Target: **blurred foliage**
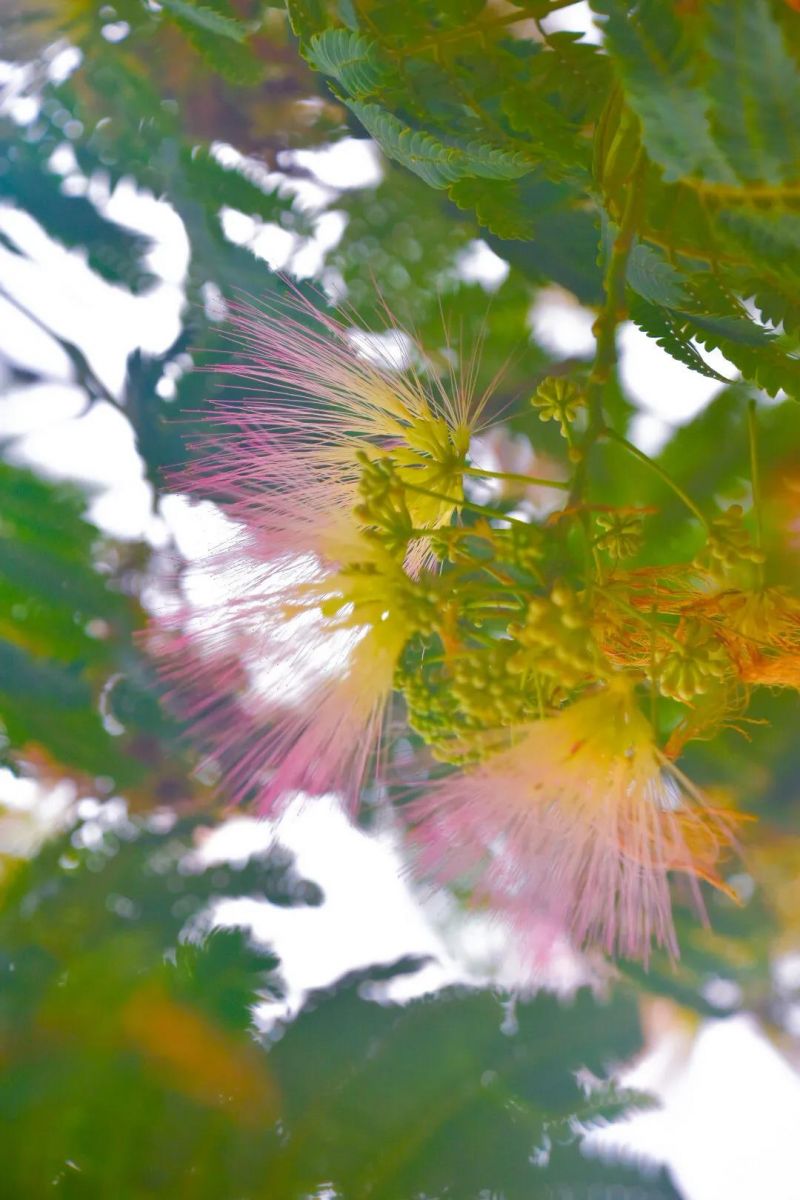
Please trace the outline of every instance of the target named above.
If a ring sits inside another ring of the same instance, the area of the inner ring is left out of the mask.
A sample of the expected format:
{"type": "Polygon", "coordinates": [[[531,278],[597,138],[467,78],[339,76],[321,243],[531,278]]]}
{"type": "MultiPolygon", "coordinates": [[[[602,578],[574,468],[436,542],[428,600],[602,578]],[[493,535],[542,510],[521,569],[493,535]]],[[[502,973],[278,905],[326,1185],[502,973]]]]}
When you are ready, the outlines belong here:
{"type": "Polygon", "coordinates": [[[3,1195],[93,1197],[165,1196],[302,1200],[326,1184],[342,1197],[476,1197],[490,1190],[512,1197],[593,1196],[669,1199],[675,1195],[664,1172],[643,1177],[631,1167],[585,1160],[574,1147],[579,1130],[590,1128],[643,1101],[606,1083],[608,1069],[629,1056],[640,1043],[636,1007],[630,993],[600,1003],[583,990],[565,1007],[547,994],[509,1009],[488,992],[456,988],[400,1006],[378,995],[392,980],[417,968],[413,961],[363,971],[309,997],[297,1018],[259,1031],[251,1009],[256,1000],[279,1000],[283,991],[275,956],[252,945],[243,929],[211,929],[211,904],[241,894],[281,906],[320,903],[318,890],[297,878],[286,855],[277,850],[234,867],[201,864],[196,823],[131,820],[114,804],[97,808],[64,839],[54,842],[13,882],[0,917],[0,1028],[3,1195]],[[588,1091],[578,1081],[578,1068],[595,1078],[588,1091]]]}
{"type": "Polygon", "coordinates": [[[132,642],[144,615],[133,594],[139,569],[126,548],[104,544],[98,530],[84,519],[85,498],[76,487],[50,485],[28,470],[0,463],[0,538],[3,548],[0,560],[0,683],[3,758],[13,766],[12,749],[27,751],[44,777],[57,778],[60,771],[69,768],[87,784],[107,791],[123,786],[132,800],[147,807],[192,793],[181,765],[176,730],[165,721],[153,694],[149,667],[132,642]]]}
{"type": "MultiPolygon", "coordinates": [[[[128,184],[167,203],[182,221],[188,246],[181,333],[160,355],[131,352],[118,395],[97,376],[83,348],[50,330],[87,405],[112,404],[128,419],[156,502],[223,377],[191,370],[220,354],[220,294],[278,295],[285,285],[256,252],[261,231],[284,238],[291,273],[327,215],[341,215],[342,237],[309,268],[321,288],[343,292],[355,318],[380,331],[393,320],[411,325],[433,360],[485,347],[478,368],[484,383],[506,367],[493,402],[519,434],[533,429],[544,456],[564,457],[557,430],[540,426],[525,402],[541,378],[573,366],[530,337],[530,308],[546,294],[596,310],[603,302],[603,275],[632,190],[636,190],[635,237],[624,280],[624,314],[674,358],[721,386],[704,413],[674,433],[657,461],[699,501],[736,502],[750,494],[745,396],[756,394],[771,582],[796,582],[800,559],[789,529],[800,508],[800,253],[800,21],[785,0],[708,0],[708,4],[593,0],[605,43],[598,48],[546,21],[564,3],[444,0],[288,0],[286,8],[256,0],[5,0],[0,91],[0,214],[19,209],[114,288],[146,298],[158,284],[151,239],[111,218],[107,200],[128,184]],[[360,186],[321,187],[302,152],[368,136],[377,143],[380,178],[360,186]],[[501,260],[494,295],[464,275],[477,238],[501,260]],[[230,238],[229,213],[245,218],[245,240],[230,238]]],[[[161,709],[137,637],[145,622],[143,596],[163,566],[149,544],[110,539],[86,519],[87,495],[19,465],[9,441],[0,464],[0,752],[3,764],[46,785],[70,777],[78,797],[124,794],[132,817],[78,824],[22,867],[16,847],[0,845],[7,862],[0,925],[1,1196],[264,1198],[568,1197],[670,1200],[669,1179],[581,1156],[577,1133],[637,1101],[604,1082],[584,1096],[574,1074],[585,1067],[604,1081],[640,1047],[635,995],[659,992],[708,1016],[747,1008],[779,1028],[790,1015],[773,982],[774,949],[797,950],[800,769],[797,693],[764,696],[750,724],[692,748],[690,767],[699,782],[719,788],[760,819],[746,830],[739,907],[722,895],[711,898],[711,929],[681,924],[682,963],[657,960],[599,1001],[582,992],[566,1008],[547,994],[517,1006],[514,1033],[491,992],[452,990],[401,1007],[373,998],[394,971],[364,973],[313,997],[283,1029],[256,1030],[252,1002],[282,994],[277,960],[238,931],[212,931],[203,911],[218,897],[255,894],[280,905],[320,902],[278,853],[236,869],[185,867],[200,810],[215,818],[209,785],[186,740],[161,709]]],[[[667,557],[692,557],[700,531],[661,481],[606,441],[595,447],[590,491],[605,504],[651,508],[649,542],[667,557]]],[[[15,400],[36,404],[36,387],[50,377],[9,357],[2,376],[15,400]]],[[[27,255],[11,221],[0,223],[0,266],[27,255]]],[[[622,432],[634,408],[615,383],[607,407],[622,432]]],[[[0,301],[47,328],[0,275],[0,301]]]]}

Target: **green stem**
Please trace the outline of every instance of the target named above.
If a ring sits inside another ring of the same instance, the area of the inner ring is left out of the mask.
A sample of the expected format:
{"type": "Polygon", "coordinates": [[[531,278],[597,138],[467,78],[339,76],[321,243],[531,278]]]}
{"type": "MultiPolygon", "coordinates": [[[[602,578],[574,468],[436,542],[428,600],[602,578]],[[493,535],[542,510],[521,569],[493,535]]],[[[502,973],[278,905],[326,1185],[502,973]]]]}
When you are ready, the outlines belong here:
{"type": "MultiPolygon", "coordinates": [[[[488,563],[482,565],[482,570],[503,587],[512,591],[520,585],[514,579],[504,575],[500,570],[488,563]]],[[[538,581],[543,584],[543,577],[536,567],[532,567],[529,571],[538,581]]],[[[525,604],[524,598],[520,601],[525,604]]],[[[516,595],[519,596],[519,592],[515,592],[516,595]]]]}
{"type": "Polygon", "coordinates": [[[628,195],[607,267],[604,282],[604,303],[593,325],[593,331],[596,341],[596,352],[587,385],[588,426],[580,450],[581,455],[574,474],[570,501],[575,504],[581,497],[586,481],[588,453],[604,429],[603,399],[606,387],[615,370],[617,362],[617,328],[626,315],[625,302],[625,291],[628,260],[635,238],[642,196],[639,184],[643,158],[640,150],[634,164],[628,186],[628,195]]]}
{"type": "MultiPolygon", "coordinates": [[[[531,528],[528,523],[485,506],[477,504],[461,499],[450,497],[446,495],[414,484],[405,483],[406,490],[452,505],[454,509],[464,509],[492,519],[505,521],[527,529],[531,528]]],[[[427,533],[434,537],[438,530],[432,529],[427,533]]]]}
{"type": "Polygon", "coordinates": [[[475,609],[481,609],[493,612],[509,612],[518,613],[525,608],[524,602],[520,601],[516,603],[496,599],[490,600],[481,600],[476,598],[465,600],[465,607],[471,611],[475,609]]]}
{"type": "Polygon", "coordinates": [[[708,520],[697,505],[658,463],[616,431],[609,427],[605,427],[604,436],[616,442],[625,448],[628,452],[650,468],[681,500],[706,529],[710,528],[708,520]]]}
{"type": "Polygon", "coordinates": [[[570,484],[563,481],[534,477],[519,473],[499,472],[481,469],[466,465],[463,469],[465,474],[481,478],[494,479],[525,484],[529,485],[550,487],[563,490],[569,490],[570,484]]]}
{"type": "Polygon", "coordinates": [[[545,708],[540,675],[537,673],[534,678],[539,719],[544,719],[545,713],[545,708]]]}
{"type": "Polygon", "coordinates": [[[464,527],[448,526],[443,526],[439,528],[413,528],[410,530],[409,537],[414,540],[419,540],[428,539],[434,537],[442,537],[453,536],[457,538],[463,536],[465,532],[464,527]]]}
{"type": "MultiPolygon", "coordinates": [[[[763,541],[763,532],[761,494],[758,454],[756,407],[756,400],[750,400],[748,407],[748,433],[752,497],[752,502],[755,520],[756,532],[755,541],[758,549],[762,551],[763,541]]],[[[759,583],[763,585],[764,575],[763,563],[758,565],[759,583]]]]}

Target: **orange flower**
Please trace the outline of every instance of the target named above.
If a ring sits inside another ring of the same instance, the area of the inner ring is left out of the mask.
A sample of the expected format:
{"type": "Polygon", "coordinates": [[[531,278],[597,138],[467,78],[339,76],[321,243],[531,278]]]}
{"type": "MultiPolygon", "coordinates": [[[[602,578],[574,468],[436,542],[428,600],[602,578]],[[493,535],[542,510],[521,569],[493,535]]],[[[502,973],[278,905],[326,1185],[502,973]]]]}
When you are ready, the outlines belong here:
{"type": "Polygon", "coordinates": [[[724,644],[741,680],[751,685],[800,687],[800,601],[783,588],[772,587],[756,591],[735,591],[723,592],[705,601],[702,607],[703,615],[714,624],[718,636],[724,644]]]}

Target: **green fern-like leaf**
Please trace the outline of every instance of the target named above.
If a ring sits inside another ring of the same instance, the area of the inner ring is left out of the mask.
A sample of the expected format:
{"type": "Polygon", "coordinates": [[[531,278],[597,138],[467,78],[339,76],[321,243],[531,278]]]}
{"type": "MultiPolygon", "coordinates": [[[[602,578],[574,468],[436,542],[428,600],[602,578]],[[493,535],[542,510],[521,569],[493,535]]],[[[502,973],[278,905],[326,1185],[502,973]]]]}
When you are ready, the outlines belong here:
{"type": "Polygon", "coordinates": [[[541,97],[535,88],[520,85],[510,87],[505,91],[502,101],[503,110],[512,128],[520,134],[524,134],[539,157],[543,169],[550,178],[557,179],[573,176],[587,176],[589,166],[589,145],[579,129],[564,118],[557,108],[541,97]]]}
{"type": "Polygon", "coordinates": [[[322,0],[286,0],[286,9],[292,31],[300,40],[304,41],[323,28],[327,22],[326,6],[322,0]]]}
{"type": "Polygon", "coordinates": [[[786,293],[774,286],[767,285],[755,279],[748,290],[746,286],[742,293],[747,296],[752,292],[752,299],[763,321],[777,328],[781,326],[786,333],[796,336],[800,333],[800,304],[796,295],[786,293]]]}
{"type": "Polygon", "coordinates": [[[662,309],[637,296],[630,305],[629,314],[634,323],[672,357],[700,374],[723,383],[730,383],[728,379],[709,366],[692,344],[689,338],[682,333],[680,327],[666,310],[662,309]]]}
{"type": "Polygon", "coordinates": [[[329,29],[312,37],[305,56],[317,70],[338,80],[349,95],[357,99],[375,93],[386,80],[389,74],[386,65],[381,62],[376,45],[363,35],[343,29],[329,29]]]}
{"type": "Polygon", "coordinates": [[[736,319],[704,314],[673,314],[673,319],[682,320],[682,332],[709,349],[718,349],[741,373],[744,379],[753,383],[773,397],[782,391],[795,398],[800,398],[800,359],[783,351],[774,343],[775,336],[754,323],[750,325],[750,340],[745,341],[744,329],[746,322],[732,323],[736,319]],[[729,336],[735,331],[736,337],[729,336]]]}
{"type": "Polygon", "coordinates": [[[191,2],[191,0],[161,0],[161,6],[169,14],[179,19],[181,23],[186,23],[206,33],[241,43],[246,40],[247,31],[243,23],[229,16],[220,13],[211,8],[191,2]]]}
{"type": "Polygon", "coordinates": [[[549,33],[546,47],[536,60],[537,78],[540,94],[557,98],[558,109],[570,122],[578,126],[589,124],[597,119],[605,102],[611,82],[612,70],[609,58],[599,47],[581,40],[581,35],[570,30],[549,33]]]}
{"type": "Polygon", "coordinates": [[[712,371],[698,350],[697,345],[709,350],[719,350],[744,378],[774,397],[783,390],[792,396],[800,396],[800,360],[782,346],[777,335],[751,318],[735,299],[726,295],[713,279],[698,276],[687,289],[689,304],[682,310],[643,304],[637,298],[630,313],[637,324],[675,358],[703,374],[723,381],[724,377],[712,371]]]}
{"type": "Polygon", "coordinates": [[[741,179],[776,184],[797,179],[800,174],[800,72],[784,43],[781,31],[771,15],[767,0],[716,0],[708,6],[710,23],[707,47],[709,60],[714,65],[708,89],[712,100],[711,124],[718,141],[741,179]]]}
{"type": "Polygon", "coordinates": [[[263,65],[246,41],[247,27],[226,12],[220,10],[227,6],[218,0],[215,8],[195,4],[187,0],[165,0],[163,7],[166,15],[172,19],[195,49],[205,60],[212,70],[235,84],[244,85],[254,85],[262,80],[264,72],[263,65]]]}
{"type": "Polygon", "coordinates": [[[378,105],[347,100],[349,107],[388,156],[416,173],[433,187],[444,188],[458,180],[472,176],[490,179],[505,180],[518,178],[528,173],[533,165],[525,156],[475,141],[460,145],[449,145],[430,133],[412,128],[378,105]]]}
{"type": "Polygon", "coordinates": [[[453,184],[448,189],[449,198],[461,209],[475,212],[480,225],[503,239],[526,241],[534,235],[535,219],[525,205],[517,181],[492,182],[468,177],[453,184]]]}
{"type": "Polygon", "coordinates": [[[725,314],[686,312],[677,311],[676,315],[686,318],[700,334],[704,335],[708,344],[717,348],[723,349],[723,344],[727,346],[731,343],[752,348],[764,348],[773,340],[774,335],[762,326],[743,316],[733,316],[725,314]]]}
{"type": "Polygon", "coordinates": [[[651,246],[639,243],[633,247],[627,266],[627,283],[640,297],[654,305],[669,307],[679,307],[686,303],[687,297],[685,286],[680,274],[665,258],[662,253],[651,246]]]}
{"type": "Polygon", "coordinates": [[[719,183],[736,184],[735,175],[713,139],[707,114],[708,102],[695,78],[694,59],[673,5],[659,0],[639,0],[632,12],[628,0],[595,0],[594,7],[606,16],[606,43],[616,62],[628,102],[641,121],[643,141],[648,153],[663,169],[665,180],[676,181],[688,175],[719,183]]]}
{"type": "Polygon", "coordinates": [[[715,229],[736,254],[745,256],[759,273],[783,279],[790,284],[795,292],[800,288],[800,215],[787,211],[783,212],[723,209],[715,214],[715,229]]]}

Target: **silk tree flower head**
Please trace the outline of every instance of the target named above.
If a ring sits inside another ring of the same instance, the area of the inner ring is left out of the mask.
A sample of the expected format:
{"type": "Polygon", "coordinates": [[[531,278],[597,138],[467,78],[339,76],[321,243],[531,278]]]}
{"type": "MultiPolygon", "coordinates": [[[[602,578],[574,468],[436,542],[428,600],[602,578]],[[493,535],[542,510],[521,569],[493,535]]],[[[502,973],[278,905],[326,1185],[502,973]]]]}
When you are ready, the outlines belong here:
{"type": "MultiPolygon", "coordinates": [[[[196,457],[174,477],[175,488],[191,493],[221,497],[227,514],[247,527],[263,557],[312,552],[330,560],[341,515],[350,516],[357,505],[364,458],[374,461],[389,456],[408,491],[407,502],[413,524],[425,529],[447,523],[463,496],[463,472],[471,441],[495,383],[480,396],[476,388],[477,354],[460,373],[450,368],[445,379],[431,367],[428,356],[414,340],[394,330],[379,338],[357,332],[352,325],[319,308],[291,285],[285,300],[254,305],[232,304],[229,337],[233,348],[228,361],[215,367],[229,382],[223,399],[213,400],[207,435],[198,440],[196,457]]],[[[418,564],[425,548],[417,545],[410,548],[410,559],[418,564]]]]}
{"type": "MultiPolygon", "coordinates": [[[[217,403],[198,457],[181,474],[185,490],[212,494],[231,521],[231,541],[204,561],[205,591],[154,630],[152,640],[174,707],[188,719],[220,778],[222,795],[271,816],[298,793],[335,793],[355,812],[367,782],[425,778],[428,790],[411,808],[422,864],[440,878],[467,877],[479,894],[531,944],[531,926],[646,960],[654,941],[676,954],[668,876],[683,873],[700,904],[699,880],[723,887],[717,865],[732,839],[729,820],[712,811],[659,747],[676,722],[656,732],[638,709],[637,696],[649,697],[657,722],[659,693],[682,706],[681,737],[700,736],[709,725],[708,693],[716,722],[728,713],[733,661],[714,619],[693,610],[712,593],[696,585],[697,566],[619,567],[620,560],[636,558],[646,512],[574,502],[539,520],[508,484],[572,492],[575,481],[477,466],[470,458],[472,440],[489,395],[477,395],[474,357],[461,375],[442,381],[408,340],[403,363],[377,358],[350,328],[295,294],[287,310],[235,310],[237,353],[225,369],[240,388],[217,403]],[[482,498],[464,487],[469,478],[500,485],[482,498]],[[402,738],[393,737],[402,711],[402,738]]],[[[562,406],[548,404],[564,427],[579,409],[576,383],[562,406]]]]}
{"type": "Polygon", "coordinates": [[[206,564],[204,575],[216,585],[214,599],[190,603],[152,629],[149,642],[166,686],[166,701],[190,726],[232,803],[248,803],[263,815],[273,815],[297,793],[336,793],[355,808],[367,773],[379,751],[386,707],[391,694],[396,662],[406,640],[436,602],[415,592],[401,561],[386,551],[380,541],[347,528],[343,521],[338,540],[331,531],[331,544],[340,556],[340,564],[321,567],[315,556],[306,555],[279,566],[253,557],[246,541],[235,543],[206,564]]]}
{"type": "Polygon", "coordinates": [[[419,349],[405,364],[376,360],[365,353],[353,331],[296,293],[282,309],[235,308],[232,331],[240,353],[222,369],[247,385],[216,406],[198,456],[174,478],[179,489],[218,496],[235,530],[230,542],[206,561],[206,581],[226,581],[227,593],[186,608],[158,628],[151,639],[173,707],[189,721],[224,780],[225,793],[235,801],[249,801],[267,815],[297,791],[337,792],[353,806],[378,749],[399,653],[412,633],[430,625],[430,586],[419,576],[434,565],[429,538],[459,511],[470,439],[488,396],[475,396],[475,362],[446,382],[424,368],[419,349]]]}
{"type": "Polygon", "coordinates": [[[724,888],[715,865],[732,838],[730,818],[706,805],[701,795],[657,748],[653,733],[625,681],[614,681],[607,687],[530,726],[511,745],[467,772],[447,776],[409,807],[422,870],[443,880],[466,879],[493,912],[512,924],[523,936],[535,919],[569,931],[575,943],[647,961],[653,943],[679,954],[671,912],[669,873],[686,873],[697,904],[702,910],[698,879],[724,888]]]}

